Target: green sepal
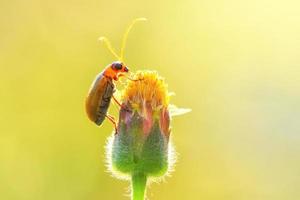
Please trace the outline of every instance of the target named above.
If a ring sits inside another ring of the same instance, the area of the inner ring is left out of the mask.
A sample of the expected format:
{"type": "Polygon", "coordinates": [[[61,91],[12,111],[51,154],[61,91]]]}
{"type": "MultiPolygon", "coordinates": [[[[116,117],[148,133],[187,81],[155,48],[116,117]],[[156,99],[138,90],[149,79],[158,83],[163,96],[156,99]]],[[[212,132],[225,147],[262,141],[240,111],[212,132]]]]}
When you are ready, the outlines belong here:
{"type": "Polygon", "coordinates": [[[121,122],[120,124],[118,133],[114,137],[112,147],[112,166],[113,170],[116,170],[131,177],[133,173],[139,172],[151,177],[159,177],[163,175],[167,172],[168,168],[168,140],[164,134],[160,130],[159,123],[156,119],[149,133],[145,134],[142,128],[142,118],[136,113],[131,119],[129,126],[130,127],[126,127],[125,123],[121,122]]]}

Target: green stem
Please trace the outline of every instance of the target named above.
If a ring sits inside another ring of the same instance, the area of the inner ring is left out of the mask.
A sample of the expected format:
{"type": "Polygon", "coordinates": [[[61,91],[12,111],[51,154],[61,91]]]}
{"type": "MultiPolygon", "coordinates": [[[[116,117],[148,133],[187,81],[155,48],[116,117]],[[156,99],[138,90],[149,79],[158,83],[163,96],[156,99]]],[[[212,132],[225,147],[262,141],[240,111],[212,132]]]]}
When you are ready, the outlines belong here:
{"type": "Polygon", "coordinates": [[[132,200],[144,200],[146,187],[147,180],[147,176],[143,173],[133,173],[131,182],[132,192],[132,200]]]}

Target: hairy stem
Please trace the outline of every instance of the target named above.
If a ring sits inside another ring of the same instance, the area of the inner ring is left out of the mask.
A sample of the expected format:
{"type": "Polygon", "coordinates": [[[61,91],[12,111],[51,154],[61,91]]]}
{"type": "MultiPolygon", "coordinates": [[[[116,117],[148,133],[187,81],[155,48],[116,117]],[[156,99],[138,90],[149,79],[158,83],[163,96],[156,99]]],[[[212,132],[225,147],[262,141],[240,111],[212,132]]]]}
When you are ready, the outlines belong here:
{"type": "Polygon", "coordinates": [[[132,192],[132,200],[144,200],[146,187],[147,179],[146,175],[143,173],[133,173],[131,182],[132,192]]]}

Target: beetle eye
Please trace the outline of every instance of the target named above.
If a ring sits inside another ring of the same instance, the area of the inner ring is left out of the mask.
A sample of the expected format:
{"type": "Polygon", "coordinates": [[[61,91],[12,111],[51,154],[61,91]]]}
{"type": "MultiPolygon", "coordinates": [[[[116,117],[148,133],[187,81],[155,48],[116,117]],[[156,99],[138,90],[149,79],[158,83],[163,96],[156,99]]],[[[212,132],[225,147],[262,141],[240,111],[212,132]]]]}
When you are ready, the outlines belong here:
{"type": "Polygon", "coordinates": [[[117,70],[121,70],[122,68],[122,64],[120,63],[114,63],[112,67],[117,70]]]}

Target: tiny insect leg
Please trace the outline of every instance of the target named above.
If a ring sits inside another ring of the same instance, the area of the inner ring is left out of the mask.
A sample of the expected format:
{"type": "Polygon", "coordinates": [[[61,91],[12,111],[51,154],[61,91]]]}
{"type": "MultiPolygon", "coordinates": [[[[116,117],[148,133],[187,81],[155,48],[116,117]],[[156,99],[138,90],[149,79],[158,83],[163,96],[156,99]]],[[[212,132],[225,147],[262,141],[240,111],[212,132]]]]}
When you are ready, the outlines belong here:
{"type": "Polygon", "coordinates": [[[116,134],[117,132],[117,125],[114,117],[110,115],[106,115],[106,118],[111,122],[112,122],[115,128],[116,134]]]}
{"type": "Polygon", "coordinates": [[[144,79],[133,79],[130,77],[124,74],[120,74],[119,73],[118,78],[120,77],[124,77],[131,81],[140,81],[144,79]]]}
{"type": "Polygon", "coordinates": [[[140,78],[142,79],[132,79],[131,77],[125,76],[125,77],[131,81],[142,81],[144,79],[140,78]]]}
{"type": "Polygon", "coordinates": [[[113,100],[115,101],[118,106],[121,106],[119,107],[129,112],[131,111],[125,106],[120,103],[114,96],[113,94],[112,96],[113,100]]]}
{"type": "Polygon", "coordinates": [[[118,104],[116,105],[120,105],[118,106],[122,107],[122,104],[116,99],[114,95],[112,95],[113,100],[118,104]]]}

